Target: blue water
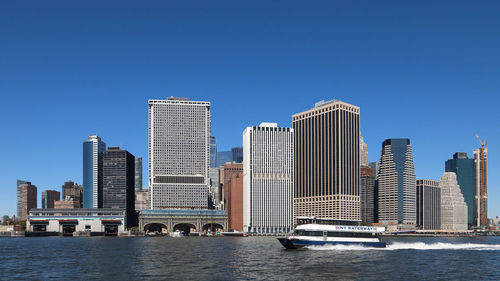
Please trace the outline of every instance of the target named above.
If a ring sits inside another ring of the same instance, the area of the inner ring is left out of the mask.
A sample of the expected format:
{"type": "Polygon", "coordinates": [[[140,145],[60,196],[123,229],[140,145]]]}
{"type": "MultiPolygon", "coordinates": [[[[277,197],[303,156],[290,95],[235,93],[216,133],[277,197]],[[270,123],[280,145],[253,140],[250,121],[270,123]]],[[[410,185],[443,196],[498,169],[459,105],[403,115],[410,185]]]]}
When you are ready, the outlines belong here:
{"type": "Polygon", "coordinates": [[[182,238],[152,237],[119,238],[114,237],[49,237],[45,238],[0,238],[0,280],[166,280],[293,280],[500,280],[500,237],[466,238],[409,238],[387,239],[390,244],[387,249],[369,249],[357,246],[336,246],[316,247],[300,250],[285,250],[275,238],[263,237],[186,237],[182,238]]]}

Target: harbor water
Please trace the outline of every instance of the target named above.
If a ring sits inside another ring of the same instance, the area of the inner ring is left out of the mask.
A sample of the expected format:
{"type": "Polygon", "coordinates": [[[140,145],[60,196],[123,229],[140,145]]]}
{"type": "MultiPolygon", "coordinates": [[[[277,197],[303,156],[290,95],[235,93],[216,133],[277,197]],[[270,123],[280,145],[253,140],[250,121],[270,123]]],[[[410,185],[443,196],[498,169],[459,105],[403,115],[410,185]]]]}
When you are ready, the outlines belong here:
{"type": "Polygon", "coordinates": [[[386,249],[373,249],[356,246],[326,246],[295,250],[285,250],[274,237],[185,237],[181,238],[159,237],[43,237],[38,238],[0,238],[0,280],[208,280],[500,280],[500,237],[458,238],[385,238],[389,245],[386,249]]]}

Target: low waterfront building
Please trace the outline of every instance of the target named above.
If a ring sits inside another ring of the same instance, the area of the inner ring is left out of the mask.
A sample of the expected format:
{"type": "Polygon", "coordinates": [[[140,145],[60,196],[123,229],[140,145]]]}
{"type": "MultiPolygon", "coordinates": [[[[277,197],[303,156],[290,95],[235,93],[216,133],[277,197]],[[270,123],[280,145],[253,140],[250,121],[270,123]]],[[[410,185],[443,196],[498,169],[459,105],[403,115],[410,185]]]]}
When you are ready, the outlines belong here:
{"type": "Polygon", "coordinates": [[[439,230],[441,227],[441,191],[439,187],[439,183],[440,182],[426,179],[419,179],[416,183],[417,192],[416,196],[417,206],[417,225],[420,229],[427,230],[439,230]]]}
{"type": "Polygon", "coordinates": [[[26,226],[27,236],[41,235],[39,236],[54,234],[56,235],[71,236],[75,233],[88,233],[91,235],[115,235],[126,230],[125,210],[115,209],[32,209],[29,213],[26,226]]]}
{"type": "Polygon", "coordinates": [[[458,184],[456,174],[452,172],[445,172],[440,181],[439,186],[441,190],[441,229],[446,230],[463,231],[467,231],[467,206],[458,184]]]}

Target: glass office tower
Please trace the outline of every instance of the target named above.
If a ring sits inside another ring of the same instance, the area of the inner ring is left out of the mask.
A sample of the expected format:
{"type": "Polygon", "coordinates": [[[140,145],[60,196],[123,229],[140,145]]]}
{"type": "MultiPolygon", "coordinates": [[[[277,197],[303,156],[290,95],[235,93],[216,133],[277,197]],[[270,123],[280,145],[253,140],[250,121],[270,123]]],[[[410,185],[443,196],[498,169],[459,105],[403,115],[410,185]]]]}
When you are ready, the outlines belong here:
{"type": "Polygon", "coordinates": [[[84,208],[102,208],[102,158],[103,153],[106,149],[106,144],[96,135],[90,135],[88,139],[83,142],[83,198],[84,196],[83,204],[84,208]]]}
{"type": "Polygon", "coordinates": [[[447,160],[445,164],[445,172],[453,172],[456,174],[457,180],[464,198],[466,204],[468,208],[468,212],[467,217],[468,227],[471,228],[473,224],[474,220],[475,201],[474,178],[474,159],[468,157],[466,152],[458,152],[453,155],[453,159],[447,160]]]}

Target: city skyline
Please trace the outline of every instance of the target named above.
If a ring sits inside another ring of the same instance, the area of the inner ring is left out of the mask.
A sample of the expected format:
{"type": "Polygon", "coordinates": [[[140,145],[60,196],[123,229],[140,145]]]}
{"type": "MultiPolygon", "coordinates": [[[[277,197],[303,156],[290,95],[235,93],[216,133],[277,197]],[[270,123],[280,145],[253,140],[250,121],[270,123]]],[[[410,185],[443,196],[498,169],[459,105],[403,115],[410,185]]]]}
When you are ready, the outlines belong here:
{"type": "Polygon", "coordinates": [[[14,183],[18,178],[30,181],[38,187],[38,201],[41,202],[41,191],[61,185],[69,179],[82,184],[81,142],[93,133],[101,136],[106,143],[117,144],[147,161],[147,100],[179,96],[211,102],[212,135],[216,137],[219,152],[240,146],[243,129],[266,120],[291,128],[293,114],[306,110],[319,100],[339,99],[360,107],[361,132],[368,146],[370,162],[379,161],[381,141],[388,138],[409,138],[413,144],[416,178],[438,180],[444,171],[443,162],[456,152],[471,152],[481,146],[473,134],[488,139],[488,213],[491,218],[499,214],[500,178],[493,172],[499,169],[499,134],[495,121],[500,119],[496,106],[499,102],[496,70],[499,60],[500,39],[490,33],[498,28],[495,9],[482,10],[456,3],[454,11],[472,15],[467,20],[448,11],[448,5],[436,3],[432,12],[416,5],[399,13],[397,26],[392,25],[394,16],[372,3],[373,14],[365,14],[351,4],[334,9],[327,6],[314,12],[304,9],[301,14],[292,8],[286,9],[296,16],[278,12],[282,7],[247,10],[236,5],[208,16],[182,7],[173,12],[144,10],[140,21],[122,20],[132,14],[131,9],[119,14],[108,13],[115,8],[107,4],[84,15],[71,9],[63,15],[51,13],[49,5],[35,4],[42,13],[12,11],[8,5],[1,12],[0,22],[12,27],[3,31],[10,40],[1,46],[3,66],[0,70],[0,90],[4,99],[0,107],[1,129],[9,138],[0,139],[6,161],[0,165],[3,176],[0,180],[0,214],[14,214],[16,209],[14,183]],[[66,22],[72,33],[52,32],[62,28],[55,22],[66,22]],[[468,103],[481,103],[481,114],[474,114],[468,103]],[[239,41],[229,40],[240,29],[247,35],[239,41]],[[97,19],[84,28],[79,23],[83,17],[97,19]],[[262,19],[247,25],[251,13],[262,19]],[[171,22],[176,20],[183,29],[172,27],[171,22]],[[76,104],[67,105],[67,100],[79,100],[76,104]],[[123,22],[124,27],[117,27],[113,22],[123,22]],[[17,36],[20,34],[38,34],[34,36],[17,36]],[[34,20],[22,21],[27,15],[34,20]],[[206,44],[207,35],[214,39],[206,44]],[[90,46],[74,38],[90,42],[90,46]],[[38,44],[41,37],[46,44],[38,44]]]}

